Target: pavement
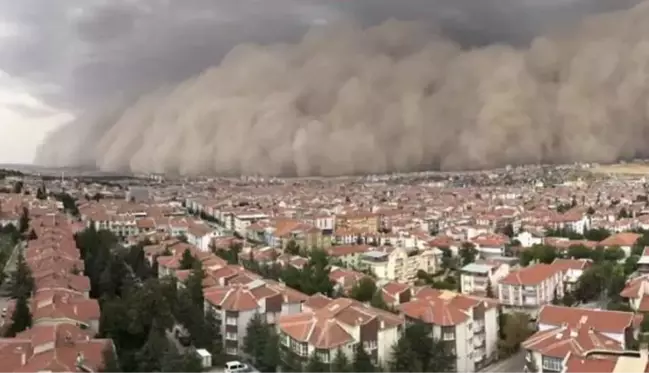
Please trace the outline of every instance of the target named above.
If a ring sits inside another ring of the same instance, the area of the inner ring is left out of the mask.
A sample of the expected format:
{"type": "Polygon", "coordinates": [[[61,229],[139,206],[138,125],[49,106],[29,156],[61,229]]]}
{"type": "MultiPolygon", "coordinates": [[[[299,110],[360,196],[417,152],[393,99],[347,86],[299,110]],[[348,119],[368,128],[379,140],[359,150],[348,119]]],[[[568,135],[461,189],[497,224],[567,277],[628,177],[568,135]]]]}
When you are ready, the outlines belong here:
{"type": "Polygon", "coordinates": [[[504,373],[517,372],[522,372],[525,364],[525,351],[522,350],[506,359],[501,360],[482,369],[481,372],[500,372],[504,373]]]}

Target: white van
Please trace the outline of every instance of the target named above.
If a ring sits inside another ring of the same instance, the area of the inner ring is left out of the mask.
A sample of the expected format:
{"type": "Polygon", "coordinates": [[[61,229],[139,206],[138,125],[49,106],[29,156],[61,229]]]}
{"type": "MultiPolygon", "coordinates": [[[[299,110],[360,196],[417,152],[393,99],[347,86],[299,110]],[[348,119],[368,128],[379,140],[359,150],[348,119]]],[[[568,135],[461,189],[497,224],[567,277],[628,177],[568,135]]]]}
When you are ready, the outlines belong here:
{"type": "Polygon", "coordinates": [[[225,373],[239,373],[248,372],[248,369],[249,370],[247,365],[238,361],[230,361],[225,364],[225,373]]]}

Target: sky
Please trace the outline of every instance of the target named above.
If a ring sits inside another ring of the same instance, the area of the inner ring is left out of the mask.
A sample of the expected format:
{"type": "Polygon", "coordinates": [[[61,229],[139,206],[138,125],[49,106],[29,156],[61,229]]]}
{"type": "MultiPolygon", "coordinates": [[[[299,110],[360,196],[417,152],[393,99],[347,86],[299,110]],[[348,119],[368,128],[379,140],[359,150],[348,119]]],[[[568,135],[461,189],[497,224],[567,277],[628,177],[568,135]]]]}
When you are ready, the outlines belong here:
{"type": "Polygon", "coordinates": [[[310,27],[351,19],[366,25],[376,24],[390,18],[426,21],[467,45],[501,42],[524,43],[536,34],[573,23],[586,13],[627,7],[633,0],[345,0],[4,0],[0,0],[0,163],[30,163],[42,139],[61,124],[98,107],[183,80],[217,64],[228,51],[240,43],[296,42],[310,27]]]}

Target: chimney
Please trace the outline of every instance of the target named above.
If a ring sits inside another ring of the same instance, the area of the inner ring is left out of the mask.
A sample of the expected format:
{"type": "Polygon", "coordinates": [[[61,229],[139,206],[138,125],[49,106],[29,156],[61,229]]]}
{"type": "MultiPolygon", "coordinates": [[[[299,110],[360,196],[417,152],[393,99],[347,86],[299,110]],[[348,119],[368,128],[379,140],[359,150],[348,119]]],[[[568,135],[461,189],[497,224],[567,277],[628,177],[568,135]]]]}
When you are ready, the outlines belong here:
{"type": "Polygon", "coordinates": [[[21,364],[22,366],[26,365],[27,355],[25,351],[24,350],[21,354],[21,364]]]}

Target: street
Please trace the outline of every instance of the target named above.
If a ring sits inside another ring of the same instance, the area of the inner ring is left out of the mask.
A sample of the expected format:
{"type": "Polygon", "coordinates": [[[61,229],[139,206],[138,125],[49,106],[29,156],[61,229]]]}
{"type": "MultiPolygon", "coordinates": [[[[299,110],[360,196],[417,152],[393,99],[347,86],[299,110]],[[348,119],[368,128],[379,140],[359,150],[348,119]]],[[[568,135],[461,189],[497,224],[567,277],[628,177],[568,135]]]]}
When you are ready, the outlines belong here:
{"type": "Polygon", "coordinates": [[[515,372],[522,372],[525,364],[525,351],[522,350],[510,357],[504,360],[499,361],[493,364],[482,369],[481,372],[500,372],[504,373],[515,372]]]}

